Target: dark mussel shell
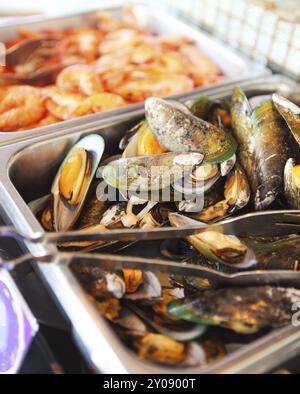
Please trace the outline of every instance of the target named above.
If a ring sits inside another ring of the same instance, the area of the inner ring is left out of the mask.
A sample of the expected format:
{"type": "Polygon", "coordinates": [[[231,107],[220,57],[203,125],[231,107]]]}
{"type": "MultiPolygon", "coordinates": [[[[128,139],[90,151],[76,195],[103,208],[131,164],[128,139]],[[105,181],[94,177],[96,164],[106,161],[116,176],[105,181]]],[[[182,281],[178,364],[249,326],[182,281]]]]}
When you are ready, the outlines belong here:
{"type": "Polygon", "coordinates": [[[291,323],[291,313],[292,307],[295,302],[300,300],[300,290],[285,288],[265,286],[265,287],[227,288],[206,291],[195,297],[172,301],[168,306],[168,310],[170,314],[178,318],[202,324],[221,326],[243,334],[251,334],[256,332],[265,327],[279,327],[287,325],[291,323]]]}

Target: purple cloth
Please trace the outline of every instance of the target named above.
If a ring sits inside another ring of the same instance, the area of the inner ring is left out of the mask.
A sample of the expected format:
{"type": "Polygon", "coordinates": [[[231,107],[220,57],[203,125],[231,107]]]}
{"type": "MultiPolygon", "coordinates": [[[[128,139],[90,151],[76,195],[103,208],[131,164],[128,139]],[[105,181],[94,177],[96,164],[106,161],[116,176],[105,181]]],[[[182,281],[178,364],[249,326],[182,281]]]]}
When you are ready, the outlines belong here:
{"type": "Polygon", "coordinates": [[[10,275],[5,270],[0,270],[0,374],[15,373],[17,372],[36,332],[38,328],[37,322],[33,317],[10,275]]]}

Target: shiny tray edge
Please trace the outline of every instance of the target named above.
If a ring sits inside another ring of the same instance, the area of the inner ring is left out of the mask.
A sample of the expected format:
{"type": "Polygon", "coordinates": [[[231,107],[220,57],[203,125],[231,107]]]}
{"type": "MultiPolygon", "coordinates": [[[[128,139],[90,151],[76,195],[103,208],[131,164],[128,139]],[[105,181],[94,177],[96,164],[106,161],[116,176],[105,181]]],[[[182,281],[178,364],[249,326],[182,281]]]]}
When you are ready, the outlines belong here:
{"type": "MultiPolygon", "coordinates": [[[[36,265],[37,269],[72,323],[76,337],[83,353],[98,372],[117,373],[175,373],[221,373],[266,372],[275,367],[281,362],[286,360],[290,352],[300,351],[300,332],[291,326],[270,334],[235,352],[224,359],[206,368],[176,370],[163,367],[158,367],[138,359],[132,355],[109,329],[107,323],[98,314],[88,300],[80,285],[67,267],[55,267],[36,265]],[[110,360],[102,358],[103,351],[99,352],[95,348],[95,343],[99,344],[99,348],[105,349],[109,352],[110,360]],[[271,357],[270,352],[276,352],[277,357],[271,357]]],[[[36,231],[41,231],[41,227],[31,213],[25,202],[13,186],[8,176],[9,163],[19,151],[36,143],[55,138],[43,135],[31,140],[17,143],[5,148],[0,148],[0,154],[3,158],[0,170],[0,204],[2,212],[6,212],[6,220],[13,223],[24,231],[32,234],[36,231]]],[[[246,89],[253,89],[267,85],[272,89],[279,85],[291,89],[298,86],[292,81],[283,77],[273,77],[266,79],[244,83],[240,85],[246,89]]],[[[231,87],[226,89],[215,89],[212,96],[225,96],[231,93],[231,87]]],[[[36,246],[27,245],[27,250],[36,251],[36,246]]],[[[38,245],[38,251],[45,252],[44,246],[38,245]]],[[[107,121],[103,120],[98,127],[104,127],[107,121]]]]}
{"type": "MultiPolygon", "coordinates": [[[[230,84],[252,79],[265,75],[270,75],[271,72],[265,66],[246,58],[214,37],[202,30],[187,25],[186,22],[165,12],[164,10],[157,10],[152,7],[141,5],[137,5],[132,8],[141,8],[151,16],[158,20],[164,17],[168,21],[166,25],[170,27],[174,24],[178,25],[178,33],[192,38],[199,44],[203,38],[211,43],[212,53],[219,53],[223,60],[231,63],[231,65],[238,62],[243,66],[243,72],[239,75],[232,78],[228,78],[224,81],[218,84],[210,85],[195,89],[191,92],[174,95],[168,98],[179,99],[184,98],[190,94],[204,94],[215,88],[225,87],[230,84]]],[[[87,124],[125,114],[129,114],[143,108],[144,102],[126,106],[126,107],[97,114],[87,115],[77,119],[65,121],[51,125],[25,131],[13,132],[0,132],[0,146],[22,141],[27,140],[37,135],[54,135],[61,130],[67,130],[73,127],[76,127],[82,124],[87,124]]],[[[74,13],[55,17],[48,17],[38,16],[30,18],[25,18],[16,24],[5,24],[0,27],[0,35],[12,30],[17,31],[20,27],[24,26],[28,27],[50,22],[55,23],[76,17],[88,17],[93,15],[98,10],[78,13],[74,13]]],[[[105,11],[118,12],[123,7],[112,7],[110,8],[104,8],[105,11]]]]}

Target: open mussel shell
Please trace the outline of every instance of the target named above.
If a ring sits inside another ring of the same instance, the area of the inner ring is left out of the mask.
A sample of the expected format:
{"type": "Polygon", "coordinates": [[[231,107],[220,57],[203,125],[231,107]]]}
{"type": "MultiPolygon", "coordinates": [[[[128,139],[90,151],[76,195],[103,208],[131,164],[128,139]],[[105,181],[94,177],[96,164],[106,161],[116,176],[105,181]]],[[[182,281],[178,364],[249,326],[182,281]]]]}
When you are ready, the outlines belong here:
{"type": "Polygon", "coordinates": [[[191,113],[195,116],[212,124],[220,128],[229,129],[231,125],[230,106],[226,100],[213,100],[206,96],[202,96],[197,99],[193,101],[188,102],[187,104],[189,108],[191,113]]]}
{"type": "Polygon", "coordinates": [[[208,117],[213,101],[210,97],[204,96],[202,96],[197,99],[189,102],[187,104],[190,111],[193,115],[201,119],[206,120],[208,119],[208,117]]]}
{"type": "Polygon", "coordinates": [[[126,299],[134,301],[139,300],[146,300],[155,299],[161,297],[162,289],[161,284],[159,280],[155,274],[149,271],[143,271],[143,281],[141,285],[139,286],[138,290],[132,293],[127,293],[125,297],[126,299]]]}
{"type": "Polygon", "coordinates": [[[214,101],[210,108],[208,116],[206,120],[216,126],[225,130],[230,130],[232,124],[230,110],[230,103],[225,100],[218,100],[214,101]]]}
{"type": "Polygon", "coordinates": [[[132,128],[125,132],[125,134],[121,140],[119,144],[119,149],[123,151],[125,151],[133,137],[136,135],[144,123],[143,119],[142,121],[141,121],[132,127],[132,128]]]}
{"type": "Polygon", "coordinates": [[[173,187],[176,191],[186,196],[203,195],[207,191],[211,189],[221,176],[219,166],[214,164],[205,163],[196,167],[193,172],[183,179],[180,179],[176,182],[174,182],[173,187]]]}
{"type": "Polygon", "coordinates": [[[167,336],[160,334],[149,332],[144,336],[137,339],[133,344],[133,346],[137,353],[140,358],[150,361],[159,363],[165,365],[171,365],[175,366],[182,363],[187,357],[185,344],[178,342],[167,336]]]}
{"type": "Polygon", "coordinates": [[[285,120],[289,127],[293,135],[299,146],[300,146],[300,107],[299,107],[295,104],[287,99],[275,93],[272,97],[274,103],[277,109],[285,120]]]}
{"type": "MultiPolygon", "coordinates": [[[[149,127],[147,120],[143,120],[126,133],[121,141],[120,145],[120,149],[124,150],[122,157],[127,158],[139,156],[154,155],[165,153],[167,152],[167,149],[160,145],[149,127]]],[[[187,114],[191,114],[187,106],[180,102],[175,100],[168,100],[169,103],[176,108],[187,114]]]]}
{"type": "Polygon", "coordinates": [[[195,297],[172,301],[168,306],[168,312],[177,318],[202,324],[222,326],[243,334],[253,334],[266,327],[281,327],[290,324],[292,306],[300,296],[300,290],[285,288],[265,286],[261,287],[229,288],[208,290],[195,297]]]}
{"type": "Polygon", "coordinates": [[[296,165],[296,161],[291,157],[287,162],[285,166],[284,173],[284,186],[285,196],[288,204],[290,208],[296,209],[300,209],[300,165],[296,165]]]}
{"type": "Polygon", "coordinates": [[[51,199],[52,199],[51,195],[47,195],[30,202],[28,205],[31,211],[41,224],[46,231],[53,231],[53,224],[51,206],[51,199]]]}
{"type": "Polygon", "coordinates": [[[133,342],[133,346],[139,357],[146,360],[164,365],[168,365],[181,368],[198,367],[206,366],[206,365],[215,360],[224,356],[226,352],[223,346],[218,343],[201,338],[197,342],[196,340],[186,343],[177,341],[163,334],[148,332],[144,336],[140,336],[137,340],[133,342]]]}
{"type": "Polygon", "coordinates": [[[272,99],[272,96],[269,94],[265,95],[254,96],[249,99],[249,103],[251,107],[251,108],[255,108],[272,99]]]}
{"type": "Polygon", "coordinates": [[[113,298],[120,299],[125,295],[126,287],[125,283],[122,277],[115,273],[105,271],[99,267],[85,264],[72,264],[72,270],[75,275],[79,280],[90,295],[97,299],[105,299],[113,297],[113,298]]]}
{"type": "Polygon", "coordinates": [[[154,330],[160,334],[165,335],[175,340],[175,341],[184,342],[190,341],[200,337],[206,332],[207,326],[202,325],[198,324],[181,324],[182,322],[175,320],[164,321],[163,319],[158,319],[152,314],[141,306],[136,303],[130,303],[126,305],[144,321],[154,330]]]}
{"type": "Polygon", "coordinates": [[[228,175],[233,169],[236,163],[237,159],[236,154],[235,154],[232,156],[227,160],[221,163],[220,166],[221,176],[223,177],[228,175]]]}
{"type": "Polygon", "coordinates": [[[159,143],[169,151],[199,152],[204,155],[204,160],[212,164],[220,163],[230,158],[235,152],[237,147],[236,143],[232,137],[222,129],[215,126],[191,114],[188,114],[176,108],[166,101],[158,98],[148,98],[145,103],[146,117],[150,128],[159,143]]]}
{"type": "Polygon", "coordinates": [[[30,202],[28,205],[32,213],[36,216],[43,211],[46,207],[50,205],[51,197],[51,196],[52,195],[48,194],[30,202]]]}
{"type": "Polygon", "coordinates": [[[90,186],[97,170],[103,154],[105,146],[105,142],[101,136],[92,134],[82,139],[74,146],[66,157],[57,174],[52,185],[51,191],[53,198],[53,217],[54,227],[56,231],[66,231],[71,229],[78,219],[83,207],[90,186]]]}
{"type": "Polygon", "coordinates": [[[172,152],[159,155],[120,159],[105,166],[102,172],[103,178],[110,186],[120,190],[132,192],[134,194],[144,193],[139,198],[151,201],[160,201],[158,200],[153,200],[151,195],[153,191],[158,191],[167,188],[177,180],[183,177],[187,168],[191,168],[202,163],[203,157],[200,153],[186,153],[172,152]]]}
{"type": "MultiPolygon", "coordinates": [[[[234,235],[227,235],[223,234],[217,230],[199,230],[198,234],[186,237],[186,240],[199,252],[205,256],[208,260],[224,264],[237,269],[247,269],[256,265],[256,259],[253,251],[245,244],[234,235]]],[[[172,226],[181,228],[201,225],[201,222],[192,219],[182,215],[174,213],[169,213],[169,219],[172,226]]]]}
{"type": "Polygon", "coordinates": [[[120,145],[125,148],[124,149],[122,156],[122,158],[127,158],[134,157],[138,156],[138,148],[139,140],[142,134],[148,129],[148,125],[146,121],[142,121],[133,128],[131,132],[127,133],[131,136],[130,140],[128,140],[127,145],[120,145]]]}
{"type": "Polygon", "coordinates": [[[238,163],[228,176],[224,191],[224,194],[226,201],[230,207],[232,207],[231,211],[233,210],[240,209],[244,208],[249,202],[251,197],[251,193],[249,184],[244,171],[238,163]]]}
{"type": "Polygon", "coordinates": [[[168,216],[170,212],[174,211],[175,207],[171,206],[168,204],[156,204],[149,212],[145,214],[139,224],[139,227],[144,229],[149,228],[149,229],[159,227],[168,222],[168,216]]]}
{"type": "Polygon", "coordinates": [[[110,321],[117,319],[119,317],[121,310],[120,300],[116,298],[113,298],[113,297],[100,300],[95,299],[93,296],[89,295],[89,299],[96,308],[99,313],[103,316],[110,321]]]}

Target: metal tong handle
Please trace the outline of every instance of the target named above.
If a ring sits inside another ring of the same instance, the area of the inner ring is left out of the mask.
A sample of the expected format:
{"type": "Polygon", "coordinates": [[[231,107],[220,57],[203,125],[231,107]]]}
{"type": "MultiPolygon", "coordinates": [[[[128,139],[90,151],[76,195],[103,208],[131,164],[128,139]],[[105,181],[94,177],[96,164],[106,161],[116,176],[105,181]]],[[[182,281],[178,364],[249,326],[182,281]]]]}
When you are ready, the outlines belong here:
{"type": "Polygon", "coordinates": [[[273,211],[257,212],[229,218],[215,224],[207,224],[199,222],[185,227],[161,227],[150,229],[138,229],[134,228],[128,229],[109,229],[97,232],[91,231],[47,232],[49,233],[38,232],[31,236],[25,234],[12,227],[0,227],[0,236],[12,238],[18,241],[24,242],[50,244],[69,242],[121,241],[126,242],[131,241],[182,238],[196,234],[206,230],[222,232],[224,234],[230,234],[239,236],[247,234],[256,235],[286,235],[300,232],[300,210],[284,210],[280,211],[273,211]]]}
{"type": "Polygon", "coordinates": [[[284,210],[280,211],[270,211],[250,213],[236,217],[233,217],[214,224],[207,224],[194,221],[195,224],[178,228],[176,227],[161,227],[150,229],[129,229],[105,230],[96,232],[90,231],[48,232],[50,233],[38,232],[31,236],[24,234],[13,227],[0,227],[0,236],[12,238],[18,241],[24,242],[50,244],[69,242],[86,242],[109,241],[121,241],[125,242],[132,241],[153,240],[179,238],[183,238],[188,236],[197,234],[205,230],[216,231],[237,236],[249,234],[254,235],[269,235],[267,236],[294,234],[300,232],[300,210],[284,210]]]}
{"type": "Polygon", "coordinates": [[[205,267],[193,264],[172,261],[159,259],[153,259],[130,256],[123,256],[107,254],[78,254],[63,252],[57,253],[29,253],[12,260],[4,260],[0,261],[0,266],[11,269],[18,265],[22,264],[29,261],[38,263],[69,266],[68,265],[73,263],[100,265],[103,270],[110,271],[117,271],[126,268],[146,270],[168,274],[173,274],[183,276],[200,277],[213,283],[214,286],[225,286],[229,287],[242,286],[252,286],[275,285],[294,287],[300,288],[300,272],[288,271],[248,271],[231,274],[224,273],[205,267]]]}
{"type": "Polygon", "coordinates": [[[49,232],[46,233],[38,232],[31,236],[25,234],[18,230],[12,226],[0,226],[0,237],[8,237],[21,242],[25,242],[45,244],[52,244],[70,242],[86,242],[109,241],[115,240],[120,241],[153,240],[171,238],[181,238],[198,233],[202,230],[213,227],[217,227],[199,223],[199,225],[185,228],[165,227],[144,230],[135,228],[129,229],[104,230],[100,232],[90,231],[49,232]]]}

